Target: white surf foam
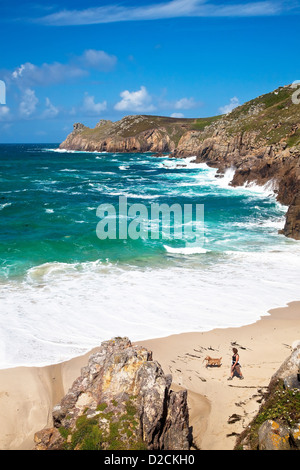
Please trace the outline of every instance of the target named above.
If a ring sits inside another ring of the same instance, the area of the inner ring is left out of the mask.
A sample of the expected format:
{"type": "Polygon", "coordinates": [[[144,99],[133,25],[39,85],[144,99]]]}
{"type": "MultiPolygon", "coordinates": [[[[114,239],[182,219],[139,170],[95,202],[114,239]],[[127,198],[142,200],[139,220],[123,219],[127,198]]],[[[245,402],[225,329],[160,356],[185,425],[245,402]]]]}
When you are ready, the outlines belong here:
{"type": "Polygon", "coordinates": [[[107,154],[107,152],[89,151],[78,150],[74,150],[58,148],[54,149],[50,148],[46,148],[42,151],[61,153],[67,153],[74,154],[78,153],[95,154],[99,155],[103,154],[107,154]]]}
{"type": "Polygon", "coordinates": [[[270,309],[286,305],[290,301],[299,300],[300,245],[292,243],[291,248],[286,250],[263,253],[230,252],[221,254],[218,260],[214,255],[214,262],[204,266],[203,257],[199,257],[199,265],[197,269],[186,260],[185,265],[169,268],[150,267],[146,269],[106,264],[98,262],[78,264],[58,263],[48,263],[29,270],[27,278],[23,283],[10,281],[1,285],[0,307],[1,311],[0,327],[2,344],[1,368],[23,365],[42,365],[60,362],[87,351],[101,342],[115,336],[128,336],[134,341],[191,331],[204,331],[221,327],[236,327],[255,322],[270,309]]]}
{"type": "Polygon", "coordinates": [[[5,204],[0,204],[0,210],[2,210],[6,207],[8,207],[12,205],[12,203],[3,203],[5,204]]]}
{"type": "MultiPolygon", "coordinates": [[[[255,322],[270,309],[286,305],[290,301],[299,300],[300,245],[290,240],[282,247],[275,246],[273,251],[254,253],[234,251],[217,253],[209,252],[201,247],[174,248],[165,244],[165,255],[162,259],[162,264],[166,259],[179,258],[178,267],[150,267],[146,269],[98,262],[88,263],[47,263],[30,269],[24,282],[10,280],[0,285],[0,368],[24,365],[45,365],[62,361],[83,353],[103,341],[115,336],[127,336],[133,341],[165,336],[186,331],[205,331],[215,328],[239,326],[255,322]],[[207,256],[189,256],[200,254],[207,256]]],[[[180,168],[186,168],[191,165],[191,180],[200,184],[215,185],[216,191],[227,190],[252,194],[256,191],[269,198],[269,188],[262,188],[254,185],[238,188],[229,187],[233,177],[233,169],[228,170],[223,178],[215,178],[216,171],[205,164],[195,164],[192,156],[180,168]]],[[[138,198],[145,197],[153,198],[160,196],[127,192],[94,182],[88,187],[111,194],[138,198]]],[[[263,222],[277,228],[278,218],[263,222]]],[[[176,169],[178,161],[168,160],[176,169]]],[[[163,172],[169,176],[173,172],[163,172]]]]}
{"type": "Polygon", "coordinates": [[[164,245],[165,250],[169,253],[178,254],[184,254],[188,255],[197,254],[202,254],[207,253],[208,250],[205,249],[201,247],[183,247],[177,248],[164,245]]]}

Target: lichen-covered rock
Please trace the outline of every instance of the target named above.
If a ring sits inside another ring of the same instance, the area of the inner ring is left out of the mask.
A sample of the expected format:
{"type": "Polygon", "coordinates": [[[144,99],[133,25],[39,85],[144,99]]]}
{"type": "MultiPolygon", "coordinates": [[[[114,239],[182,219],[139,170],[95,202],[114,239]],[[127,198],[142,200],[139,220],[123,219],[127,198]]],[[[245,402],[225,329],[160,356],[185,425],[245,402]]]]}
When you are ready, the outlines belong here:
{"type": "Polygon", "coordinates": [[[296,449],[300,450],[300,423],[297,423],[290,432],[290,436],[293,444],[296,449]]]}
{"type": "Polygon", "coordinates": [[[57,428],[52,428],[48,429],[47,429],[37,432],[34,437],[35,446],[36,450],[52,450],[58,447],[63,444],[63,438],[57,428]]]}
{"type": "Polygon", "coordinates": [[[89,357],[88,365],[82,369],[80,376],[59,404],[54,407],[53,412],[54,427],[36,434],[36,449],[147,449],[188,450],[190,446],[189,421],[186,392],[174,392],[170,390],[172,378],[164,374],[159,364],[152,359],[152,353],[139,346],[133,346],[127,338],[119,338],[102,343],[99,351],[89,357]]]}
{"type": "Polygon", "coordinates": [[[287,428],[272,420],[266,420],[262,425],[259,430],[259,450],[291,450],[290,441],[289,431],[287,428]]]}

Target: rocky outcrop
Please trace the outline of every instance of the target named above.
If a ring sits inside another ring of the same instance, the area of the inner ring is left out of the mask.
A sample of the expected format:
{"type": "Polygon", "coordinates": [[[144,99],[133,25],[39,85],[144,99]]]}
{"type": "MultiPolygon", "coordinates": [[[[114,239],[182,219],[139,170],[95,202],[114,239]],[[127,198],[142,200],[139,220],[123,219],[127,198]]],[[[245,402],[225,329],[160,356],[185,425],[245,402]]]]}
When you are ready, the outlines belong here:
{"type": "Polygon", "coordinates": [[[136,137],[131,137],[121,138],[117,136],[109,136],[103,139],[99,140],[90,139],[77,131],[72,133],[61,146],[61,148],[72,150],[76,150],[96,152],[117,152],[121,153],[136,152],[141,152],[141,153],[150,151],[156,153],[172,152],[175,148],[175,145],[167,134],[167,133],[162,130],[153,130],[149,131],[145,131],[136,137]]]}
{"type": "Polygon", "coordinates": [[[37,450],[63,449],[87,450],[91,449],[106,450],[162,449],[173,450],[188,450],[190,446],[189,416],[186,391],[174,392],[170,389],[172,377],[164,375],[160,365],[152,359],[152,353],[139,346],[133,346],[127,338],[118,338],[103,343],[98,351],[89,358],[88,365],[82,369],[81,374],[62,401],[53,410],[53,427],[36,433],[35,440],[37,450]]]}
{"type": "Polygon", "coordinates": [[[93,130],[80,124],[75,124],[73,131],[59,147],[63,149],[87,151],[110,152],[118,152],[122,153],[131,152],[146,152],[150,151],[156,153],[173,152],[181,136],[192,124],[196,120],[170,118],[151,116],[127,116],[119,121],[114,123],[107,120],[100,120],[93,130]]]}
{"type": "Polygon", "coordinates": [[[294,346],[293,352],[274,375],[271,380],[263,403],[257,415],[253,421],[239,438],[236,447],[237,449],[256,450],[300,450],[300,342],[294,346]]]}
{"type": "Polygon", "coordinates": [[[300,191],[298,191],[295,196],[288,210],[286,218],[286,223],[284,229],[282,233],[288,237],[293,238],[297,240],[300,240],[300,191]]]}
{"type": "Polygon", "coordinates": [[[281,425],[273,420],[266,420],[259,429],[259,450],[290,450],[290,438],[289,429],[285,426],[281,425]]]}
{"type": "Polygon", "coordinates": [[[84,124],[80,123],[74,123],[73,126],[73,133],[75,134],[82,131],[87,128],[84,124]]]}
{"type": "Polygon", "coordinates": [[[257,133],[253,132],[240,133],[230,137],[224,129],[217,129],[213,135],[202,140],[203,135],[194,131],[187,133],[182,137],[174,154],[178,157],[185,157],[192,154],[196,156],[196,162],[203,163],[218,169],[221,174],[231,167],[235,169],[234,177],[231,183],[234,186],[241,186],[253,183],[263,186],[269,184],[270,188],[275,192],[280,203],[289,206],[287,214],[285,227],[281,233],[288,237],[300,240],[300,147],[289,148],[284,141],[275,145],[256,144],[257,133]]]}
{"type": "Polygon", "coordinates": [[[237,108],[232,112],[206,127],[201,131],[189,131],[180,139],[174,155],[180,157],[195,155],[198,162],[204,162],[211,166],[216,167],[221,173],[230,167],[234,167],[235,174],[231,185],[238,186],[254,182],[259,185],[270,184],[277,194],[277,198],[282,204],[290,206],[286,219],[286,224],[282,233],[288,237],[300,240],[300,106],[293,101],[294,86],[286,86],[278,89],[266,95],[261,96],[237,108]]]}

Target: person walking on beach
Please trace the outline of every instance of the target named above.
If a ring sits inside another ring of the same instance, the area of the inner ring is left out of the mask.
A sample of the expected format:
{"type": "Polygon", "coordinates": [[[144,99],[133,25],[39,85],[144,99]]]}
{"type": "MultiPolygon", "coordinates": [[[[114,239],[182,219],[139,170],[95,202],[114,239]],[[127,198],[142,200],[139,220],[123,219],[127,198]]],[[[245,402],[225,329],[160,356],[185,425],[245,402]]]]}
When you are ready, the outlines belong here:
{"type": "Polygon", "coordinates": [[[232,380],[235,373],[238,375],[241,380],[244,379],[244,378],[241,372],[241,367],[239,361],[239,357],[238,350],[235,348],[233,348],[232,351],[233,352],[231,370],[231,374],[228,380],[232,380]]]}

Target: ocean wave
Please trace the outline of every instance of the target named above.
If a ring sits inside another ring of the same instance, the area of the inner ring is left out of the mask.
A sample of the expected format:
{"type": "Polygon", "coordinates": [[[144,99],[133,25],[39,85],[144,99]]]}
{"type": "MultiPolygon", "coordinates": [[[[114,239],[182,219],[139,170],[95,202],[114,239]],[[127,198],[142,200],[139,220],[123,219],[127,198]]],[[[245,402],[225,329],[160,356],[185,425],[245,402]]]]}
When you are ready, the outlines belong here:
{"type": "Polygon", "coordinates": [[[67,168],[59,170],[61,172],[76,172],[80,170],[76,169],[70,169],[67,168]]]}
{"type": "Polygon", "coordinates": [[[0,210],[2,210],[6,207],[8,207],[12,205],[12,203],[3,203],[5,204],[0,204],[0,210]]]}
{"type": "Polygon", "coordinates": [[[193,157],[189,157],[180,159],[166,159],[161,162],[157,165],[161,168],[172,169],[204,169],[204,164],[202,164],[196,163],[196,156],[191,156],[193,157]]]}
{"type": "MultiPolygon", "coordinates": [[[[102,193],[109,196],[122,196],[133,199],[155,199],[161,197],[161,195],[156,195],[158,194],[153,195],[140,193],[139,194],[131,193],[127,191],[119,191],[115,190],[117,191],[109,191],[102,193]]],[[[101,189],[96,187],[93,189],[96,189],[98,191],[101,189]]],[[[105,190],[103,187],[102,190],[104,189],[105,190]]]]}
{"type": "Polygon", "coordinates": [[[204,254],[208,252],[210,250],[207,250],[201,247],[186,247],[176,248],[165,245],[164,246],[165,250],[169,253],[176,254],[193,255],[191,254],[204,254]]]}
{"type": "Polygon", "coordinates": [[[4,313],[0,318],[1,339],[4,345],[0,367],[10,367],[24,365],[46,365],[63,361],[89,350],[101,342],[117,335],[130,337],[132,341],[137,341],[190,331],[207,331],[214,328],[236,327],[255,322],[269,310],[299,299],[298,275],[300,266],[300,258],[291,252],[271,252],[265,253],[251,253],[233,252],[214,254],[214,264],[205,264],[206,257],[185,257],[184,264],[179,262],[171,268],[161,262],[159,267],[149,265],[145,268],[112,264],[98,261],[81,263],[47,263],[30,269],[25,280],[21,282],[8,281],[1,285],[0,309],[4,313]]]}
{"type": "MultiPolygon", "coordinates": [[[[134,341],[189,331],[205,331],[215,328],[245,325],[256,321],[270,309],[299,298],[300,243],[277,235],[284,222],[284,207],[275,201],[270,186],[264,188],[253,184],[236,188],[231,186],[235,168],[228,169],[224,176],[218,177],[217,170],[195,162],[195,156],[188,159],[172,159],[132,155],[110,158],[95,156],[83,158],[82,171],[73,169],[75,157],[68,155],[77,152],[50,149],[67,155],[54,158],[43,155],[43,163],[38,159],[37,171],[45,161],[58,184],[44,181],[44,171],[35,172],[32,176],[36,183],[25,189],[14,167],[10,171],[11,182],[2,189],[23,188],[5,192],[0,209],[12,204],[21,204],[15,218],[17,223],[31,224],[30,211],[33,215],[33,222],[41,222],[38,232],[25,231],[30,237],[26,248],[23,237],[16,241],[15,248],[1,265],[0,300],[0,344],[4,344],[0,357],[0,367],[27,365],[44,365],[59,362],[80,354],[116,335],[127,336],[134,341]],[[143,202],[149,207],[151,200],[176,203],[204,202],[212,205],[212,212],[205,221],[204,245],[184,244],[185,239],[178,242],[166,232],[180,227],[180,222],[173,220],[161,230],[162,239],[127,240],[122,243],[108,243],[93,245],[92,236],[83,233],[85,220],[94,223],[94,239],[98,220],[93,213],[101,202],[112,202],[111,196],[128,196],[128,203],[143,202]],[[22,278],[14,278],[15,265],[22,273],[34,259],[58,260],[30,267],[22,278]],[[72,260],[98,253],[102,260],[78,262],[72,260]],[[60,215],[55,226],[56,216],[47,215],[54,212],[60,215]],[[115,173],[110,179],[106,169],[115,173]],[[30,249],[36,250],[30,260],[30,249]],[[79,174],[86,180],[76,180],[79,174]],[[72,227],[63,224],[72,221],[72,227]],[[51,237],[46,236],[50,226],[51,237]],[[37,232],[37,245],[33,243],[37,232]],[[66,250],[63,241],[68,241],[66,250]]],[[[23,165],[21,175],[33,168],[23,165]]]]}
{"type": "Polygon", "coordinates": [[[251,191],[253,193],[257,193],[262,195],[268,198],[271,197],[275,198],[276,196],[277,185],[276,181],[272,180],[270,180],[270,181],[263,185],[259,185],[255,182],[253,182],[245,183],[242,187],[243,189],[251,191]]]}
{"type": "Polygon", "coordinates": [[[268,228],[273,229],[277,229],[279,230],[283,228],[285,223],[285,218],[284,216],[273,219],[265,219],[267,220],[262,219],[250,221],[240,222],[234,222],[230,223],[231,227],[246,228],[246,229],[259,228],[263,229],[268,228]]]}
{"type": "Polygon", "coordinates": [[[75,150],[66,149],[58,148],[54,149],[50,148],[45,148],[41,150],[48,152],[63,153],[69,153],[74,154],[78,153],[93,154],[101,155],[102,154],[107,154],[108,152],[91,151],[75,150]]]}
{"type": "Polygon", "coordinates": [[[78,151],[72,150],[62,149],[58,148],[54,149],[50,148],[46,148],[42,150],[47,152],[64,153],[75,153],[78,151]]]}

